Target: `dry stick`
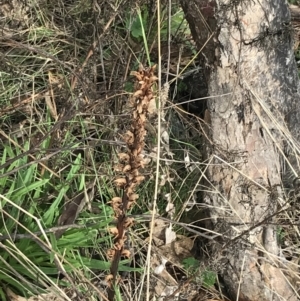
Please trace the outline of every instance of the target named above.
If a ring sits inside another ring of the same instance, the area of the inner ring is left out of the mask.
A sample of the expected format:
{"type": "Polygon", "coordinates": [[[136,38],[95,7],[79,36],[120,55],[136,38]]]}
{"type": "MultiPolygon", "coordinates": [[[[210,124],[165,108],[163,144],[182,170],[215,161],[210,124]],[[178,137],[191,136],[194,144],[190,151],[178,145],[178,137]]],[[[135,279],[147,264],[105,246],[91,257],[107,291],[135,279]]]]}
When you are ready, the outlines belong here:
{"type": "MultiPolygon", "coordinates": [[[[149,242],[147,256],[147,284],[146,297],[146,301],[150,301],[150,272],[151,250],[152,242],[153,238],[154,226],[154,219],[158,195],[159,183],[159,178],[160,156],[160,152],[161,138],[160,140],[161,132],[161,107],[160,109],[161,101],[160,95],[161,89],[161,76],[162,72],[161,63],[161,45],[160,30],[161,26],[160,21],[160,0],[157,0],[157,9],[158,43],[158,78],[159,76],[158,85],[158,90],[159,92],[157,96],[158,99],[157,104],[158,119],[157,148],[156,176],[155,181],[155,187],[153,203],[153,207],[151,225],[149,238],[149,242]]],[[[144,281],[144,276],[143,279],[144,281]]]]}
{"type": "Polygon", "coordinates": [[[240,293],[240,289],[242,282],[243,277],[242,277],[244,269],[246,255],[244,254],[243,260],[241,268],[240,277],[238,284],[238,288],[237,292],[236,301],[240,300],[239,299],[240,293]]]}
{"type": "Polygon", "coordinates": [[[170,65],[171,57],[171,28],[172,18],[171,14],[172,8],[172,1],[170,0],[168,0],[168,38],[167,40],[168,44],[168,48],[167,65],[167,69],[166,82],[168,82],[169,74],[170,65]]]}

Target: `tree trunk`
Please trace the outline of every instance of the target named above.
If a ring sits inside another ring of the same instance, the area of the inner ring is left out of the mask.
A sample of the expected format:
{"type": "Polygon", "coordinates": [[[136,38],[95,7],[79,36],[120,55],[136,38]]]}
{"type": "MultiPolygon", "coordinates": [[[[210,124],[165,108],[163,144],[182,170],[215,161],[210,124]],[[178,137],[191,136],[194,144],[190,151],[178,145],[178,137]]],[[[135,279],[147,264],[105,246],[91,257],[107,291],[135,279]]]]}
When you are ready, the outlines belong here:
{"type": "MultiPolygon", "coordinates": [[[[206,121],[210,123],[210,144],[208,148],[210,163],[207,176],[211,185],[211,192],[207,193],[205,199],[210,208],[210,215],[216,231],[222,234],[222,247],[213,248],[224,267],[220,272],[228,291],[232,298],[240,300],[297,300],[297,295],[286,274],[284,274],[285,261],[280,254],[280,249],[277,241],[276,214],[279,205],[282,201],[282,185],[281,181],[282,163],[285,152],[293,140],[290,135],[299,140],[300,123],[299,112],[298,76],[292,48],[292,34],[289,8],[284,0],[218,0],[214,1],[204,0],[180,0],[198,48],[201,49],[209,37],[213,36],[203,51],[203,65],[206,69],[210,98],[207,103],[208,109],[206,121]]],[[[297,154],[290,155],[292,166],[296,168],[297,154]]]]}

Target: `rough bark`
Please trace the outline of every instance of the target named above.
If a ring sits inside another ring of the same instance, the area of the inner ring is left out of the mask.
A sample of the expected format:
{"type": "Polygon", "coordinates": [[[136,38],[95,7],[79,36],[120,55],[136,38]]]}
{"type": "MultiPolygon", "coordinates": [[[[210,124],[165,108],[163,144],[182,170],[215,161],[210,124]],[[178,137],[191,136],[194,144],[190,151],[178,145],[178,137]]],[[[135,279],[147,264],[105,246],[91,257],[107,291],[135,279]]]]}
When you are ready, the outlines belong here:
{"type": "MultiPolygon", "coordinates": [[[[297,300],[296,294],[283,271],[284,261],[281,257],[276,235],[276,226],[272,225],[282,193],[281,185],[282,159],[284,152],[293,140],[295,146],[300,136],[299,109],[298,76],[292,48],[292,31],[290,25],[290,14],[287,4],[282,0],[220,0],[215,2],[206,0],[181,0],[182,5],[199,49],[203,46],[211,32],[215,30],[215,35],[210,45],[204,50],[205,64],[208,76],[209,96],[218,96],[208,100],[211,145],[209,149],[211,161],[208,170],[208,178],[213,189],[206,196],[205,200],[210,206],[210,214],[217,231],[222,233],[224,247],[219,251],[219,257],[224,263],[224,268],[221,273],[227,288],[232,297],[242,300],[297,300]],[[210,23],[213,27],[208,30],[205,26],[210,23]]],[[[297,154],[291,154],[292,165],[296,168],[297,154]]]]}

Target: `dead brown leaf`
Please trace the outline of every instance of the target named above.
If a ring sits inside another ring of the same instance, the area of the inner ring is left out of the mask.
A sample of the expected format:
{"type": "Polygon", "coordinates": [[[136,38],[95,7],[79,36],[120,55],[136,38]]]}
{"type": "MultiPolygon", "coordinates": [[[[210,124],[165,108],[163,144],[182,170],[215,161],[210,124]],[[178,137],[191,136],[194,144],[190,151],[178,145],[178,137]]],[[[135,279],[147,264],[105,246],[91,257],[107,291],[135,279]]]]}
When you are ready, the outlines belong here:
{"type": "MultiPolygon", "coordinates": [[[[76,196],[68,202],[65,205],[63,212],[59,218],[58,221],[58,226],[66,225],[70,225],[74,223],[77,218],[79,214],[87,203],[91,201],[91,200],[94,196],[95,188],[95,180],[94,182],[89,184],[84,191],[81,192],[76,196]]],[[[56,238],[58,239],[62,236],[65,231],[66,230],[60,230],[55,233],[56,238]]]]}

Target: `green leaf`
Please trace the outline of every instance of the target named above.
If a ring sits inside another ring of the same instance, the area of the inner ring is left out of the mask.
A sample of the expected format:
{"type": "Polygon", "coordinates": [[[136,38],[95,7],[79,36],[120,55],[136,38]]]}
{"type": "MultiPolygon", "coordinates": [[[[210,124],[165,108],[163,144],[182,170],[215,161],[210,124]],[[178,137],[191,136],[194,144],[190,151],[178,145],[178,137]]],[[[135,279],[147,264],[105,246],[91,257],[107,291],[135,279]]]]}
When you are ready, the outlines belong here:
{"type": "Polygon", "coordinates": [[[79,169],[80,171],[81,163],[81,154],[79,154],[76,158],[72,166],[71,165],[71,169],[68,175],[67,174],[66,182],[68,182],[73,179],[76,174],[78,174],[79,169]]]}
{"type": "MultiPolygon", "coordinates": [[[[0,279],[3,279],[6,283],[10,284],[13,288],[18,290],[18,291],[23,293],[24,295],[28,289],[27,287],[26,289],[26,285],[25,285],[17,278],[6,273],[1,273],[0,275],[1,275],[0,279]]],[[[0,287],[0,295],[2,290],[0,287]]],[[[5,297],[4,299],[0,299],[2,300],[6,300],[5,297]]]]}
{"type": "MultiPolygon", "coordinates": [[[[52,246],[52,250],[57,250],[57,241],[54,234],[52,232],[50,235],[50,241],[52,246]]],[[[53,251],[51,251],[50,256],[50,262],[52,263],[54,262],[55,252],[53,251]]]]}
{"type": "Polygon", "coordinates": [[[193,257],[189,257],[185,259],[182,262],[183,265],[186,270],[194,270],[198,268],[200,264],[199,260],[198,260],[193,257]]]}
{"type": "Polygon", "coordinates": [[[1,286],[0,289],[0,299],[4,301],[8,300],[6,299],[6,295],[5,295],[3,290],[1,286]]]}
{"type": "Polygon", "coordinates": [[[208,288],[212,287],[216,283],[216,279],[217,277],[216,273],[212,271],[207,270],[203,272],[202,277],[203,281],[203,285],[208,288]]]}
{"type": "Polygon", "coordinates": [[[14,192],[12,197],[15,201],[16,200],[22,197],[27,195],[30,191],[38,189],[40,187],[45,185],[49,180],[50,179],[44,179],[30,184],[27,186],[23,187],[18,190],[14,192]]]}
{"type": "Polygon", "coordinates": [[[54,218],[59,209],[60,202],[61,202],[65,194],[69,189],[70,188],[67,184],[66,186],[62,187],[56,199],[51,205],[49,208],[44,214],[42,219],[45,225],[48,227],[52,226],[54,222],[54,218]]]}

